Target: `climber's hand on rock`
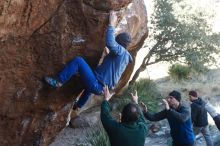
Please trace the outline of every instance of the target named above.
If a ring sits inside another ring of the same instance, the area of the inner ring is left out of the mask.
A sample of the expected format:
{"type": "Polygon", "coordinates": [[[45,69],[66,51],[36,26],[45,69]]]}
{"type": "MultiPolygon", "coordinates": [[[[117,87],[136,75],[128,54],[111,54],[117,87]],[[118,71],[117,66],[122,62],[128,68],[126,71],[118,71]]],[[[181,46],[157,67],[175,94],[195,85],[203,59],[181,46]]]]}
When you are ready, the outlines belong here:
{"type": "Polygon", "coordinates": [[[112,10],[110,11],[109,20],[109,25],[115,27],[117,22],[117,17],[116,13],[112,10]]]}

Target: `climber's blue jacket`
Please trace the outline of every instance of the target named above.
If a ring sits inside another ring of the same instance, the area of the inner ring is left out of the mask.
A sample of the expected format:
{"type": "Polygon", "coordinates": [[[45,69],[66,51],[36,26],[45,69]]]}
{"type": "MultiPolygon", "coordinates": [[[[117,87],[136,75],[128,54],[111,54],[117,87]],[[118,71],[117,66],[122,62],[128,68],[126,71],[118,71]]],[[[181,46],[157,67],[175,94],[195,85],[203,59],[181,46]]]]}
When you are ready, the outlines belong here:
{"type": "Polygon", "coordinates": [[[132,62],[132,57],[128,51],[122,46],[116,42],[115,37],[114,31],[114,27],[110,26],[108,26],[106,36],[106,45],[108,48],[110,52],[104,59],[102,64],[95,69],[95,71],[94,71],[98,80],[109,87],[111,89],[113,89],[118,82],[128,63],[132,62]]]}

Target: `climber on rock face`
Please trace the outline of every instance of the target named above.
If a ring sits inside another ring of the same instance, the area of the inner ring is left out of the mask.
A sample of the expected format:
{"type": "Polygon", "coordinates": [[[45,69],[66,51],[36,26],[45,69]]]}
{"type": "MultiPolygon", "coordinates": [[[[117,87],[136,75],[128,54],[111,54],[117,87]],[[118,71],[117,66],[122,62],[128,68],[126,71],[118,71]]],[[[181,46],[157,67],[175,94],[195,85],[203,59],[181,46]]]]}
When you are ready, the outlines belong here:
{"type": "Polygon", "coordinates": [[[73,108],[74,110],[82,107],[86,102],[89,98],[92,93],[98,95],[103,94],[103,88],[106,84],[110,89],[114,89],[115,86],[118,82],[128,63],[132,62],[132,57],[128,51],[126,50],[131,42],[131,36],[127,33],[124,32],[119,34],[115,37],[115,28],[117,21],[117,17],[114,11],[111,11],[109,18],[109,25],[107,29],[106,36],[106,45],[110,52],[104,58],[102,63],[93,71],[90,67],[85,61],[82,57],[76,57],[70,61],[58,75],[54,78],[46,76],[44,79],[51,86],[56,88],[62,86],[75,74],[79,73],[83,83],[84,83],[85,89],[78,101],[74,104],[73,108]]]}

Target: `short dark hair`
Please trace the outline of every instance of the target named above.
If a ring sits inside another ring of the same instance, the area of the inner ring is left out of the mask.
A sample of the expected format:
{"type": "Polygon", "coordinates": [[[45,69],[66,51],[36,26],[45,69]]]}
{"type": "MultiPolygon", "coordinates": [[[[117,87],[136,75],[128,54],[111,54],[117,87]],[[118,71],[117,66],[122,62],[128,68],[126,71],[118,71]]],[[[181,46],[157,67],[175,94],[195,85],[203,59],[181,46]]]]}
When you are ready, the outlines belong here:
{"type": "Polygon", "coordinates": [[[133,122],[137,121],[140,115],[140,111],[137,105],[133,103],[127,103],[129,104],[125,105],[122,111],[122,117],[121,121],[122,123],[127,122],[133,122]]]}
{"type": "Polygon", "coordinates": [[[192,90],[190,92],[189,90],[189,95],[194,96],[192,97],[197,97],[198,96],[196,91],[192,90]]]}
{"type": "Polygon", "coordinates": [[[177,91],[173,90],[173,91],[169,93],[169,96],[171,96],[175,98],[176,100],[180,102],[181,100],[181,93],[177,91]]]}
{"type": "Polygon", "coordinates": [[[127,49],[127,48],[131,42],[131,38],[130,34],[126,33],[127,32],[123,32],[119,34],[116,36],[116,42],[122,46],[126,49],[127,49]]]}

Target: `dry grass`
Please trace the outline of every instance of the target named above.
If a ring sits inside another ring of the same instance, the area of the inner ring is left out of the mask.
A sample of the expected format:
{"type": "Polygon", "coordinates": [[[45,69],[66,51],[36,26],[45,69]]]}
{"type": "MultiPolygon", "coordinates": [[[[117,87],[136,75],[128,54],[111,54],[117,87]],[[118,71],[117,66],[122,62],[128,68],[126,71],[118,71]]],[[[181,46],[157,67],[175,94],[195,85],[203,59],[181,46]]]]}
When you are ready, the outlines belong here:
{"type": "Polygon", "coordinates": [[[168,93],[169,92],[173,90],[177,90],[181,92],[183,96],[184,97],[188,97],[187,94],[189,90],[195,90],[200,94],[198,95],[206,98],[210,98],[218,96],[220,96],[220,69],[214,69],[216,70],[211,70],[206,73],[205,75],[201,75],[193,76],[192,79],[184,81],[178,82],[175,81],[168,78],[164,79],[158,79],[156,82],[159,90],[163,96],[166,96],[168,93]]]}

